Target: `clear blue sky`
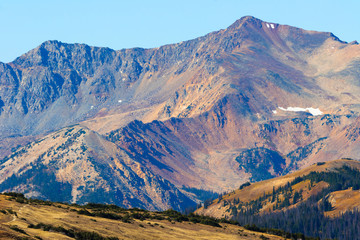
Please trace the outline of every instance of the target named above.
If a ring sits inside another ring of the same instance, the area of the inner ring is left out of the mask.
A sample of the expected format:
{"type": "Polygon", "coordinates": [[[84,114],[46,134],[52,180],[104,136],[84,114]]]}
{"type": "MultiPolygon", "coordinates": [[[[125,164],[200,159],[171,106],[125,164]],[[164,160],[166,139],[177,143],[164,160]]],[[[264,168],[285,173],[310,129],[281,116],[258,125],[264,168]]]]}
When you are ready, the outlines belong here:
{"type": "Polygon", "coordinates": [[[196,38],[210,32],[225,28],[241,17],[247,15],[251,15],[266,21],[295,26],[310,30],[331,31],[341,39],[347,41],[360,40],[360,0],[340,0],[275,0],[271,1],[255,0],[117,0],[103,0],[99,1],[91,0],[0,0],[0,20],[1,24],[0,51],[0,61],[9,62],[47,40],[57,40],[69,43],[85,43],[89,45],[109,47],[116,50],[124,48],[139,47],[149,48],[196,38]]]}

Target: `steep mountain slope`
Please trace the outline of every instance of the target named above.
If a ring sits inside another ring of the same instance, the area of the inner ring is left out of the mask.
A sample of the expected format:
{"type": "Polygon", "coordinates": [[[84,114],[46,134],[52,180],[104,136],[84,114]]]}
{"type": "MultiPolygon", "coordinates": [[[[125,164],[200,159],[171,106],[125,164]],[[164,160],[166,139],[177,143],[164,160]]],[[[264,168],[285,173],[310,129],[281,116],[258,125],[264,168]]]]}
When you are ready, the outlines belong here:
{"type": "Polygon", "coordinates": [[[233,189],[249,179],[257,181],[281,175],[316,162],[345,157],[360,158],[357,150],[358,134],[360,45],[344,43],[331,33],[309,31],[289,26],[266,22],[252,17],[243,17],[227,28],[196,39],[152,49],[127,49],[116,51],[106,48],[89,47],[83,44],[67,44],[55,41],[48,41],[8,64],[0,64],[0,157],[5,156],[0,165],[2,189],[22,191],[30,195],[38,190],[43,198],[50,197],[40,191],[43,187],[29,188],[30,180],[17,178],[32,168],[26,165],[37,160],[48,167],[53,165],[50,172],[56,176],[54,181],[61,187],[72,190],[65,198],[70,201],[90,201],[85,196],[96,197],[101,189],[129,191],[135,200],[130,203],[124,198],[108,201],[127,206],[139,206],[151,209],[165,209],[169,207],[184,209],[191,201],[200,199],[185,189],[192,188],[221,192],[233,189]],[[59,153],[52,151],[72,138],[64,135],[68,130],[67,126],[74,123],[80,124],[77,128],[86,132],[75,146],[65,144],[59,153]],[[85,166],[81,166],[82,161],[94,165],[90,180],[74,180],[85,166]],[[61,165],[65,169],[72,165],[76,158],[80,169],[73,172],[73,179],[64,178],[57,168],[61,165]],[[13,152],[14,148],[35,138],[42,139],[40,152],[35,142],[13,152]],[[93,150],[82,153],[80,143],[93,150]],[[126,174],[136,179],[141,175],[141,181],[129,181],[126,174]],[[51,132],[63,128],[61,137],[51,132]],[[88,193],[88,188],[97,190],[93,195],[88,193]],[[31,151],[31,156],[18,154],[31,151]],[[180,200],[169,200],[176,195],[180,200]],[[70,158],[63,158],[63,154],[69,154],[70,158]],[[4,183],[13,179],[10,185],[4,183]],[[167,188],[171,196],[162,196],[168,193],[167,188]],[[105,180],[98,181],[95,176],[105,180]]]}
{"type": "MultiPolygon", "coordinates": [[[[268,172],[274,165],[279,165],[276,171],[271,172],[266,176],[278,176],[285,172],[295,168],[298,162],[322,149],[323,145],[335,124],[349,121],[346,117],[334,119],[334,123],[327,123],[329,119],[325,117],[309,118],[298,118],[286,120],[272,121],[265,123],[253,122],[229,119],[222,125],[216,116],[205,116],[199,119],[173,119],[162,122],[157,121],[145,124],[138,121],[118,130],[112,132],[108,135],[108,139],[130,152],[134,158],[141,159],[161,175],[179,185],[201,186],[206,189],[210,188],[217,191],[230,190],[238,186],[240,182],[244,182],[250,176],[260,170],[254,166],[264,161],[264,155],[258,152],[250,158],[249,156],[241,157],[246,152],[261,149],[273,155],[277,155],[279,157],[265,167],[264,171],[268,172]],[[175,171],[168,172],[162,165],[168,166],[175,171]],[[156,161],[160,161],[162,166],[156,167],[156,161]],[[246,162],[251,164],[247,166],[243,166],[246,162]]],[[[265,176],[260,175],[253,180],[263,180],[265,176]]]]}
{"type": "Polygon", "coordinates": [[[33,197],[78,203],[94,202],[113,203],[126,207],[138,207],[155,210],[172,208],[182,210],[195,204],[191,199],[180,191],[168,181],[155,174],[135,160],[131,159],[125,151],[117,147],[94,132],[79,126],[73,126],[54,133],[38,141],[31,143],[15,152],[9,157],[10,161],[4,158],[0,170],[1,179],[0,192],[13,190],[25,193],[29,197],[33,197]]]}

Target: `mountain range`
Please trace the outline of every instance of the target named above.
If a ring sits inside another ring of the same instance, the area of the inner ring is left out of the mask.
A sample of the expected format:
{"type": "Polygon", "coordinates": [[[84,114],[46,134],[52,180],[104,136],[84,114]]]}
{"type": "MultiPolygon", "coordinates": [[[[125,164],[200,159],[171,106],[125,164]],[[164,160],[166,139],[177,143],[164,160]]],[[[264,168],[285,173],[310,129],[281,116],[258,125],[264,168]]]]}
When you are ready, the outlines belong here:
{"type": "Polygon", "coordinates": [[[77,203],[95,202],[112,203],[127,207],[138,207],[154,210],[176,209],[182,211],[202,200],[203,196],[208,196],[237,188],[246,181],[259,181],[283,175],[316,163],[341,158],[359,159],[360,63],[360,47],[357,42],[346,43],[331,33],[305,30],[290,26],[267,22],[247,15],[225,29],[191,40],[150,49],[139,48],[116,50],[88,46],[84,44],[68,44],[57,41],[48,41],[9,63],[0,63],[0,185],[0,191],[19,191],[30,197],[77,203]]]}

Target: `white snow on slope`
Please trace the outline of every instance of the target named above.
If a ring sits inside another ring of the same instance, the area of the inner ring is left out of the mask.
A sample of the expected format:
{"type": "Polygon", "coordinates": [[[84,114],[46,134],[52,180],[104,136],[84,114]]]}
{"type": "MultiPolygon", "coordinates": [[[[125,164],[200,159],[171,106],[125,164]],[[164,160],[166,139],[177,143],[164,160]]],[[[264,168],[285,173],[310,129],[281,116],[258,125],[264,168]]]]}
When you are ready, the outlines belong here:
{"type": "Polygon", "coordinates": [[[318,108],[311,108],[313,107],[308,108],[294,107],[290,107],[286,108],[286,109],[282,107],[278,107],[280,110],[285,111],[290,111],[297,112],[301,111],[308,112],[314,116],[323,115],[323,112],[318,108]]]}
{"type": "Polygon", "coordinates": [[[266,25],[269,29],[270,27],[270,26],[267,22],[266,25]]]}
{"type": "Polygon", "coordinates": [[[270,24],[272,29],[276,28],[275,27],[274,24],[270,24]]]}

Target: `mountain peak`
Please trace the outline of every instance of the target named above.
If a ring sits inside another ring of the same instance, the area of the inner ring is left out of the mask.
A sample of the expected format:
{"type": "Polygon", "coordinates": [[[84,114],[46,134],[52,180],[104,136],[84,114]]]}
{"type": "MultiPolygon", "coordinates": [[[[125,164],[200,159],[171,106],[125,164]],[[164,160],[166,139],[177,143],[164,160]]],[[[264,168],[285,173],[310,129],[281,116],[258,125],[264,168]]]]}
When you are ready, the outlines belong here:
{"type": "Polygon", "coordinates": [[[64,44],[60,41],[56,40],[48,40],[44,42],[39,46],[55,45],[59,45],[64,44]]]}
{"type": "Polygon", "coordinates": [[[245,22],[263,22],[262,20],[253,16],[248,15],[248,16],[241,17],[238,21],[245,22]]]}
{"type": "Polygon", "coordinates": [[[245,26],[251,25],[256,26],[260,28],[262,24],[263,21],[259,19],[252,16],[245,16],[235,21],[228,29],[234,29],[232,30],[238,29],[242,27],[247,27],[245,26]]]}

